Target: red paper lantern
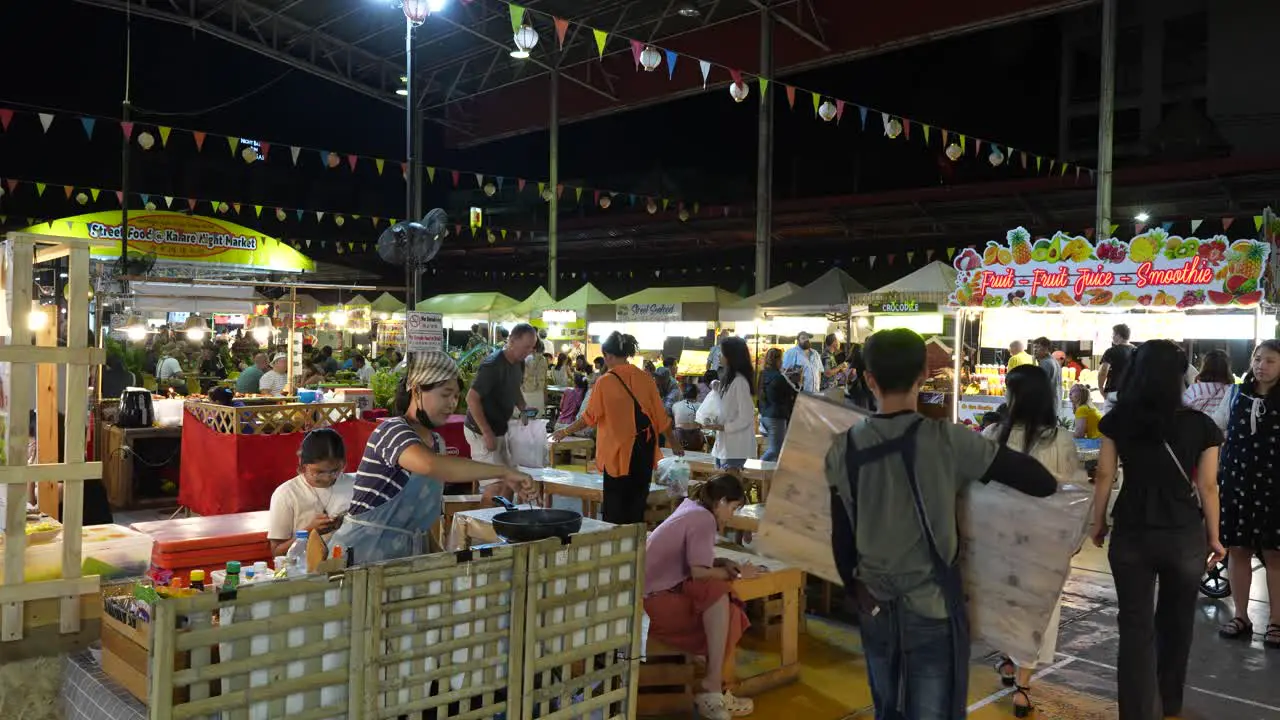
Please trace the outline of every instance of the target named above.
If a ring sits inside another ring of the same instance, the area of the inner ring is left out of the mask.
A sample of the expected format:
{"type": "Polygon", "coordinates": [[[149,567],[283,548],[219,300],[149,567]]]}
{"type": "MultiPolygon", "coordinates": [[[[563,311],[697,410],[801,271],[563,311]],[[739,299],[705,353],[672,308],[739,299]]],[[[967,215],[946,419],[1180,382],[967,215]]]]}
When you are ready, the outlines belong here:
{"type": "Polygon", "coordinates": [[[420,26],[426,19],[430,12],[430,4],[428,0],[403,0],[403,9],[406,19],[414,26],[420,26]]]}

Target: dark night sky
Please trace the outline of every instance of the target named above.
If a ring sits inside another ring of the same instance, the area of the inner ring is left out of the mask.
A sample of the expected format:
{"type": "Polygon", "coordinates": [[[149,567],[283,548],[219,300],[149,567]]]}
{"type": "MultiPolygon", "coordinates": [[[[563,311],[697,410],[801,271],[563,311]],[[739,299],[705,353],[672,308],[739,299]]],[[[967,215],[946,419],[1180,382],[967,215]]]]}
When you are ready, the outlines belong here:
{"type": "MultiPolygon", "coordinates": [[[[206,35],[176,25],[134,19],[132,94],[139,121],[271,140],[274,146],[297,145],[390,158],[403,156],[403,111],[206,35]],[[208,110],[267,84],[272,85],[247,100],[208,110]]],[[[781,80],[1005,143],[1053,154],[1057,136],[1058,60],[1056,20],[1049,18],[972,34],[781,80]]],[[[659,176],[672,184],[662,190],[709,204],[751,204],[754,193],[756,99],[737,106],[724,89],[563,128],[561,174],[564,181],[647,193],[659,176]]],[[[121,14],[64,0],[43,0],[37,3],[0,3],[0,44],[8,61],[0,85],[0,107],[118,116],[123,91],[125,22],[121,14]]],[[[143,192],[392,216],[403,207],[403,184],[389,168],[384,176],[326,173],[312,156],[309,169],[291,167],[284,147],[262,168],[231,158],[222,139],[199,155],[190,150],[141,153],[132,186],[143,192]]],[[[777,102],[775,191],[779,199],[937,185],[939,144],[889,143],[880,136],[878,118],[869,118],[869,132],[859,132],[857,112],[846,112],[841,126],[816,122],[807,106],[788,112],[780,90],[770,89],[777,102]]],[[[43,138],[37,125],[0,134],[0,176],[114,189],[120,185],[119,131],[107,125],[88,142],[77,122],[60,122],[43,138]]],[[[459,152],[447,151],[431,132],[423,161],[509,176],[545,178],[546,133],[538,133],[459,152]]],[[[7,197],[0,201],[0,214],[54,218],[77,212],[58,190],[38,200],[7,197]]],[[[370,229],[280,225],[263,213],[262,231],[284,237],[306,236],[372,242],[370,229]]],[[[980,181],[992,174],[984,162],[958,164],[953,182],[980,181]]],[[[467,197],[446,197],[439,182],[427,195],[427,205],[466,206],[467,197]]],[[[530,229],[545,229],[545,218],[530,216],[521,221],[530,229]]],[[[544,115],[545,106],[514,109],[544,115]]]]}

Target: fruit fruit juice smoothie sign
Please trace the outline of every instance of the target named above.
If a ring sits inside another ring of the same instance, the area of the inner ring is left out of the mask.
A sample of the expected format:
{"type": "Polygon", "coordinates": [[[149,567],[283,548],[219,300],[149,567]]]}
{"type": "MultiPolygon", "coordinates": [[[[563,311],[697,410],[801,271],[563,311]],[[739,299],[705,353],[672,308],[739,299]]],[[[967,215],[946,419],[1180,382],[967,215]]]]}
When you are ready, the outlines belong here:
{"type": "Polygon", "coordinates": [[[981,252],[971,247],[956,255],[954,265],[958,272],[957,287],[949,301],[950,305],[991,308],[1140,307],[1155,309],[1185,309],[1198,306],[1255,307],[1263,298],[1262,278],[1270,247],[1266,243],[1253,240],[1230,240],[1224,236],[1201,239],[1171,235],[1159,228],[1137,235],[1127,243],[1116,239],[1102,240],[1095,244],[1083,237],[1060,232],[1051,237],[1034,240],[1024,227],[1008,231],[1006,243],[990,242],[981,252]]]}

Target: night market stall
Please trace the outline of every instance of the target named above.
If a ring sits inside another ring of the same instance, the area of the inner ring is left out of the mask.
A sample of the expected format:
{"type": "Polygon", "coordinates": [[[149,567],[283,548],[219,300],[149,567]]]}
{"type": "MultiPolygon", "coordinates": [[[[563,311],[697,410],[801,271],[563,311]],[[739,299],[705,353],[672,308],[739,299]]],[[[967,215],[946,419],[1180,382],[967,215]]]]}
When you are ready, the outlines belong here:
{"type": "Polygon", "coordinates": [[[638,364],[647,358],[660,363],[662,358],[668,356],[678,357],[681,370],[696,367],[700,375],[715,331],[721,309],[738,301],[739,296],[714,286],[662,287],[651,288],[616,299],[613,303],[588,305],[588,334],[599,342],[616,330],[636,336],[642,354],[632,360],[638,364]]]}

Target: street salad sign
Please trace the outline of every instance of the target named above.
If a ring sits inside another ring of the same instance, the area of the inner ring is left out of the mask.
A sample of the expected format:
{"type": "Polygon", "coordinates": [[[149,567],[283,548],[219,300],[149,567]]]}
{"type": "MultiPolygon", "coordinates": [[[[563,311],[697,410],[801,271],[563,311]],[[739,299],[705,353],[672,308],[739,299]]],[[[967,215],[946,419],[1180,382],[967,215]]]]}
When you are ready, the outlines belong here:
{"type": "Polygon", "coordinates": [[[1030,232],[1021,227],[1008,231],[1005,243],[991,241],[980,251],[970,247],[955,256],[954,265],[958,272],[956,289],[949,300],[949,305],[992,308],[1135,307],[1154,309],[1185,309],[1195,307],[1254,307],[1263,299],[1263,276],[1270,248],[1266,243],[1247,239],[1233,241],[1221,235],[1203,239],[1170,235],[1159,227],[1140,234],[1127,243],[1113,238],[1093,243],[1084,237],[1060,232],[1048,238],[1033,239],[1030,232]]]}
{"type": "MultiPolygon", "coordinates": [[[[129,214],[128,229],[130,252],[154,253],[159,261],[207,263],[290,272],[314,272],[314,262],[289,246],[260,232],[224,220],[164,211],[136,211],[129,214]]],[[[37,225],[24,231],[37,234],[120,241],[123,235],[121,213],[116,210],[69,217],[37,225]]],[[[95,247],[92,252],[94,258],[112,258],[120,256],[120,244],[112,246],[95,247]]]]}
{"type": "Polygon", "coordinates": [[[615,318],[617,322],[656,322],[679,321],[683,319],[681,303],[634,303],[630,304],[617,304],[615,318]]]}

